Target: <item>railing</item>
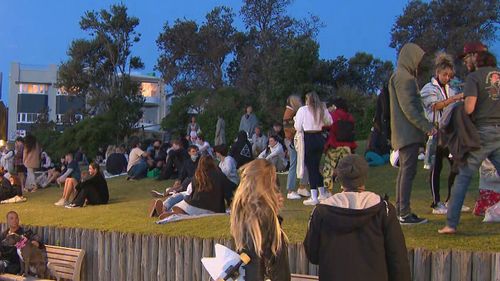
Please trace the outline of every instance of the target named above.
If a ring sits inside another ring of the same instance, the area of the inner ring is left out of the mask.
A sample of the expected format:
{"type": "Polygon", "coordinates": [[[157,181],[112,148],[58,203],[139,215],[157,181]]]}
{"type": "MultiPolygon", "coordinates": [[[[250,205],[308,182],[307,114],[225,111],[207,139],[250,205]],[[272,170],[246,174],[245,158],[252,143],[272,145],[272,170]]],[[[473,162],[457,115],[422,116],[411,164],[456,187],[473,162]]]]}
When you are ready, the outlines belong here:
{"type": "MultiPolygon", "coordinates": [[[[41,236],[46,244],[84,249],[86,253],[82,273],[82,280],[159,280],[186,281],[209,280],[209,274],[202,268],[201,257],[210,257],[214,255],[214,244],[219,243],[234,249],[234,241],[227,239],[204,239],[188,237],[171,237],[160,235],[109,232],[85,229],[36,226],[32,227],[27,226],[41,236]]],[[[476,252],[449,250],[430,251],[423,249],[409,249],[408,254],[414,281],[421,281],[432,280],[455,281],[476,281],[500,280],[500,253],[476,252]]],[[[288,249],[291,273],[318,275],[318,266],[308,263],[302,244],[291,244],[288,249]]],[[[0,227],[3,232],[7,226],[4,222],[0,227]]]]}

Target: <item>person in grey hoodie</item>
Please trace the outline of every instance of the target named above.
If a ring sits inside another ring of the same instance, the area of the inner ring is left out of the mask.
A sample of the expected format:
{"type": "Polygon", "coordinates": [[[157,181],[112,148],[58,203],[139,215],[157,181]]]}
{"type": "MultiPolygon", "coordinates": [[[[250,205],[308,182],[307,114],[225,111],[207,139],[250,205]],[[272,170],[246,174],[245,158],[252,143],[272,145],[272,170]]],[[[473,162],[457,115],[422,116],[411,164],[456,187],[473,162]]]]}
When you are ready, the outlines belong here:
{"type": "Polygon", "coordinates": [[[252,106],[247,106],[245,114],[241,117],[239,128],[239,131],[245,131],[247,134],[247,138],[251,138],[256,126],[258,125],[258,119],[254,113],[253,114],[253,110],[252,106]]]}
{"type": "Polygon", "coordinates": [[[319,265],[319,280],[332,280],[353,281],[361,280],[384,281],[409,281],[411,277],[404,236],[397,219],[394,206],[385,199],[374,193],[365,190],[365,185],[368,169],[368,164],[361,156],[353,154],[344,157],[340,160],[336,169],[337,176],[336,180],[341,184],[343,191],[328,198],[317,205],[311,216],[308,231],[304,241],[305,252],[310,262],[319,265]]]}
{"type": "Polygon", "coordinates": [[[403,46],[400,52],[396,69],[389,81],[389,87],[391,122],[391,144],[394,150],[399,150],[399,160],[400,166],[396,182],[396,212],[402,225],[418,224],[427,222],[427,220],[419,217],[411,212],[410,204],[410,200],[413,181],[416,174],[419,148],[425,141],[425,134],[430,135],[436,134],[437,132],[432,123],[427,120],[424,114],[424,110],[420,98],[418,86],[416,78],[418,67],[424,55],[424,51],[417,45],[412,43],[408,43],[403,46]]]}

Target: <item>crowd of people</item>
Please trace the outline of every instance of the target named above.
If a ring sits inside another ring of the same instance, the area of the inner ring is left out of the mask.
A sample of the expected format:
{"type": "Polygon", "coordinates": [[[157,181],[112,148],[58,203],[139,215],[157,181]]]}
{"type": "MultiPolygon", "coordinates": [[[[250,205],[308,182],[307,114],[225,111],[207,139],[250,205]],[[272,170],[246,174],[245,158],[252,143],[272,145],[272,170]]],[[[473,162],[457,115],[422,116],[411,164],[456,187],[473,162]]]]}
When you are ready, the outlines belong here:
{"type": "MultiPolygon", "coordinates": [[[[374,280],[410,280],[406,247],[401,226],[425,223],[427,219],[416,216],[411,207],[412,185],[416,175],[418,158],[427,137],[436,141],[436,150],[427,152],[432,158],[428,179],[432,214],[447,216],[447,224],[438,233],[451,234],[456,233],[461,212],[471,209],[462,203],[474,173],[480,170],[480,191],[474,214],[483,215],[486,209],[500,201],[500,103],[500,73],[495,58],[482,43],[466,43],[461,58],[469,71],[462,90],[452,87],[451,82],[455,75],[454,59],[446,53],[438,53],[435,59],[434,75],[420,90],[417,80],[417,70],[425,54],[423,49],[412,43],[404,45],[400,52],[396,69],[377,100],[377,111],[364,156],[356,155],[355,121],[346,100],[338,97],[322,101],[316,92],[308,92],[303,100],[299,95],[291,95],[287,100],[282,120],[273,123],[267,134],[251,106],[246,107],[240,121],[239,131],[233,143],[226,143],[225,120],[218,115],[213,147],[205,138],[195,116],[191,117],[184,136],[166,143],[156,139],[146,145],[134,137],[129,142],[129,152],[125,146],[109,146],[106,151],[99,149],[95,162],[88,163],[83,151],[67,154],[56,164],[31,135],[17,139],[14,145],[1,148],[0,168],[1,182],[0,199],[23,198],[23,194],[54,184],[63,187],[61,198],[54,205],[71,208],[108,203],[110,196],[105,178],[124,174],[128,180],[134,181],[149,177],[158,180],[174,180],[164,191],[151,190],[153,198],[149,215],[163,220],[173,216],[197,216],[230,213],[230,232],[235,240],[236,250],[246,252],[254,262],[247,266],[247,280],[288,280],[290,275],[287,253],[287,237],[282,228],[279,213],[285,199],[291,200],[304,199],[303,205],[318,206],[313,210],[304,243],[306,254],[311,262],[319,265],[319,277],[326,280],[359,280],[371,275],[374,280]],[[365,189],[369,167],[388,163],[391,147],[394,165],[398,167],[395,206],[387,199],[365,189]],[[448,193],[445,200],[440,195],[440,178],[445,162],[450,164],[447,185],[448,193]],[[278,178],[279,173],[286,173],[286,197],[281,195],[278,178]],[[80,172],[81,164],[88,165],[88,172],[80,172]],[[333,188],[336,182],[341,189],[333,188]],[[36,178],[35,171],[42,173],[36,178]]],[[[9,213],[7,219],[15,226],[17,214],[9,213]]]]}

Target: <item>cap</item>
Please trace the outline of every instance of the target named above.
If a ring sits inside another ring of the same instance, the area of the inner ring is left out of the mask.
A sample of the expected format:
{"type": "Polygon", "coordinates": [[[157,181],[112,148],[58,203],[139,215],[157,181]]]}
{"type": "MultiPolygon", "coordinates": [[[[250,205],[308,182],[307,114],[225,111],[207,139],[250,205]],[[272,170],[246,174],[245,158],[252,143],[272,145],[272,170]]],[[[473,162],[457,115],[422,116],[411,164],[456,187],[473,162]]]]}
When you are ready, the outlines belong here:
{"type": "Polygon", "coordinates": [[[468,54],[473,53],[477,53],[487,51],[488,49],[485,45],[478,41],[474,42],[468,42],[464,44],[463,53],[458,57],[462,59],[463,58],[468,54]]]}

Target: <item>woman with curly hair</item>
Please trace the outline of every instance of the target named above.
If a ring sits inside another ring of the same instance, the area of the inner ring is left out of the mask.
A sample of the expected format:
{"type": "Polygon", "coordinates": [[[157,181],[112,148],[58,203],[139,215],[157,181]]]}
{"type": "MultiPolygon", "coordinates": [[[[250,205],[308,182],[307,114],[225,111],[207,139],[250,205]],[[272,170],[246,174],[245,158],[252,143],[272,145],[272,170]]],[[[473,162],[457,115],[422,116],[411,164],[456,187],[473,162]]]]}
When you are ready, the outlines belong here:
{"type": "Polygon", "coordinates": [[[247,164],[240,169],[241,181],[235,194],[231,209],[230,228],[238,252],[245,252],[251,259],[250,263],[245,266],[245,280],[271,280],[275,281],[290,280],[290,273],[287,250],[287,237],[281,226],[281,219],[278,214],[282,206],[282,198],[277,185],[276,169],[268,160],[258,159],[247,164]]]}

